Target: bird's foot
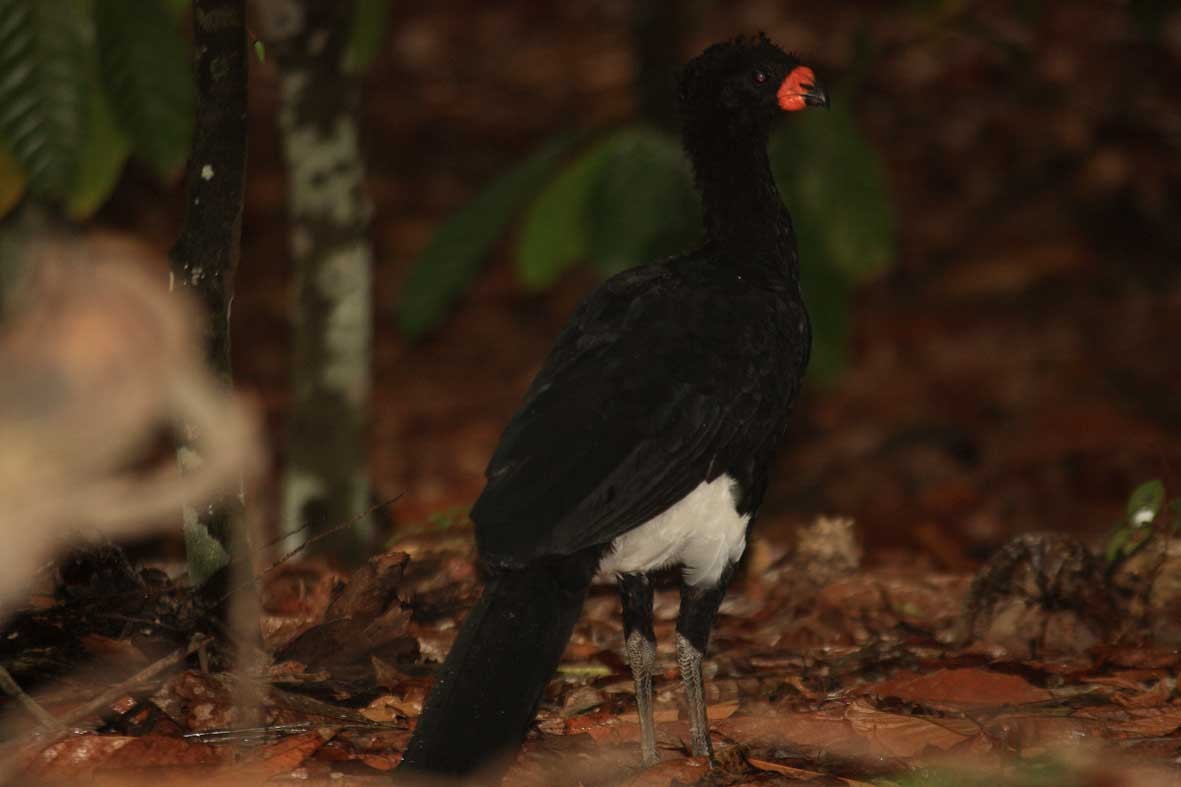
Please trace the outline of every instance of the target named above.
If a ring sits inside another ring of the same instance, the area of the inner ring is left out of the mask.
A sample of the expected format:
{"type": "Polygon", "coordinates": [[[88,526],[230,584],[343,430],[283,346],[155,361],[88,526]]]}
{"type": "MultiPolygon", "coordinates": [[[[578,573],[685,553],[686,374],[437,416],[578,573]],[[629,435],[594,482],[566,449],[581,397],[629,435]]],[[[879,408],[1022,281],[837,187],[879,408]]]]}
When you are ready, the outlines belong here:
{"type": "Polygon", "coordinates": [[[697,731],[692,731],[692,753],[694,757],[703,757],[707,758],[712,768],[716,766],[716,762],[713,751],[711,741],[707,732],[698,735],[697,731]]]}
{"type": "Polygon", "coordinates": [[[713,768],[714,761],[702,675],[703,654],[684,637],[678,634],[677,639],[677,650],[689,711],[691,742],[693,757],[707,757],[713,768]]]}
{"type": "Polygon", "coordinates": [[[641,748],[642,762],[645,767],[658,763],[660,759],[656,752],[656,736],[653,712],[652,691],[652,676],[655,670],[656,647],[654,640],[650,639],[638,630],[629,633],[626,640],[627,655],[635,678],[637,709],[641,728],[641,748]]]}

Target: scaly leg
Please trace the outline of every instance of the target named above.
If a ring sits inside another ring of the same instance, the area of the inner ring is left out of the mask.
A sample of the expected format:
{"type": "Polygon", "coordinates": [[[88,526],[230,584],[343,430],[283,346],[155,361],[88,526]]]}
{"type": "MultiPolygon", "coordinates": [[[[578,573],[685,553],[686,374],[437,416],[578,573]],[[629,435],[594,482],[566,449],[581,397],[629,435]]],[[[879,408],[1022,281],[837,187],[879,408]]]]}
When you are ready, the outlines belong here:
{"type": "Polygon", "coordinates": [[[681,592],[681,604],[677,625],[677,655],[688,702],[692,748],[694,756],[706,756],[713,763],[713,754],[709,731],[709,727],[702,669],[702,663],[708,648],[709,636],[718,609],[726,591],[731,572],[727,571],[721,578],[716,586],[706,588],[692,587],[682,583],[681,592]]]}
{"type": "Polygon", "coordinates": [[[618,582],[623,612],[623,621],[627,658],[635,680],[635,691],[641,730],[641,751],[643,764],[647,766],[660,762],[656,750],[656,739],[653,714],[652,687],[652,676],[655,668],[656,648],[653,626],[653,591],[648,577],[643,574],[621,574],[618,582]]]}

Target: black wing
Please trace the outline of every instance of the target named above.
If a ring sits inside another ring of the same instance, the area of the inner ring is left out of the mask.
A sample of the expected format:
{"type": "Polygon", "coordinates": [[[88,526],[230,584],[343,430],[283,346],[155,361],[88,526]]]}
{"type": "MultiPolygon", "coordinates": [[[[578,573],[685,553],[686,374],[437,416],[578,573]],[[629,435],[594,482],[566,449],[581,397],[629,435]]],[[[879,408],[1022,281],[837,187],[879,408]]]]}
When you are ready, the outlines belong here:
{"type": "Polygon", "coordinates": [[[471,511],[482,556],[491,562],[517,564],[545,555],[563,555],[609,541],[669,508],[704,480],[711,480],[779,434],[799,376],[793,362],[792,331],[776,328],[791,316],[781,313],[782,302],[724,269],[682,261],[634,269],[609,280],[584,301],[550,353],[505,432],[487,468],[487,486],[471,511]]]}

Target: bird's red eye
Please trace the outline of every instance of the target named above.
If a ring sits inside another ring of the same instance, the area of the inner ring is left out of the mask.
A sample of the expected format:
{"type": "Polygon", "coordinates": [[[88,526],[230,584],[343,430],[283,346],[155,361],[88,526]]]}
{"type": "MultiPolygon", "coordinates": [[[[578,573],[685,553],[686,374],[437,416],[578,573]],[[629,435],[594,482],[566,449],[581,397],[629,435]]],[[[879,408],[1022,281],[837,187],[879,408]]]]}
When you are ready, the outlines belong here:
{"type": "Polygon", "coordinates": [[[754,82],[758,84],[762,84],[766,82],[768,77],[764,71],[760,70],[755,70],[752,75],[754,82]]]}

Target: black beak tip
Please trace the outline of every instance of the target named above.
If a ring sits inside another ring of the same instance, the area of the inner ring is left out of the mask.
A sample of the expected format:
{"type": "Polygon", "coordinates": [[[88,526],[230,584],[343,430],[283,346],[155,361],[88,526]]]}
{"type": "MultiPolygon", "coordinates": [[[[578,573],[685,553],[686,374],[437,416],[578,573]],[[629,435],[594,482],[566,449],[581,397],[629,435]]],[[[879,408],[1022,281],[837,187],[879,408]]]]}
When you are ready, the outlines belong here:
{"type": "Polygon", "coordinates": [[[804,96],[805,102],[808,106],[816,107],[831,108],[831,104],[828,92],[822,87],[818,85],[814,85],[804,96]]]}

